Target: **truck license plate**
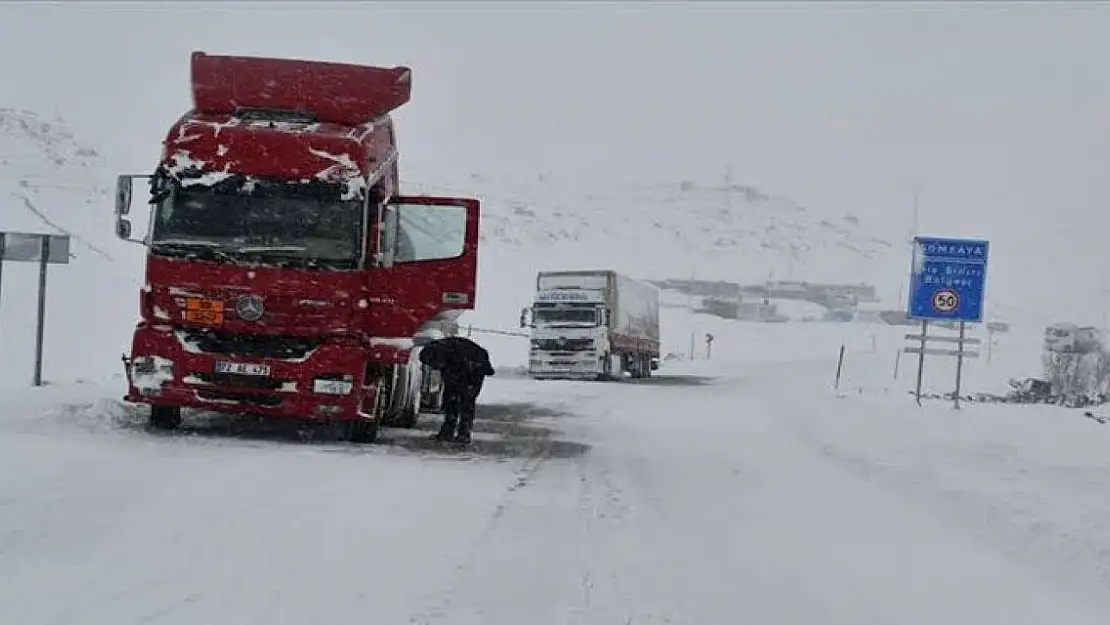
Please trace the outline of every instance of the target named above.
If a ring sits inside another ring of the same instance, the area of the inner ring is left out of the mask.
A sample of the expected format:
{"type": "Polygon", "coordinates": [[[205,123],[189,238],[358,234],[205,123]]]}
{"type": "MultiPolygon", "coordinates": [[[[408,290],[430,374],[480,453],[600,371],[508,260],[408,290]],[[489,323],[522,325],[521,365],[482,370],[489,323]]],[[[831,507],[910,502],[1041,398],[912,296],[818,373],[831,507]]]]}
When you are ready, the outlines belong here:
{"type": "Polygon", "coordinates": [[[218,374],[231,374],[266,377],[270,375],[270,366],[268,365],[220,361],[215,364],[215,372],[218,374]]]}

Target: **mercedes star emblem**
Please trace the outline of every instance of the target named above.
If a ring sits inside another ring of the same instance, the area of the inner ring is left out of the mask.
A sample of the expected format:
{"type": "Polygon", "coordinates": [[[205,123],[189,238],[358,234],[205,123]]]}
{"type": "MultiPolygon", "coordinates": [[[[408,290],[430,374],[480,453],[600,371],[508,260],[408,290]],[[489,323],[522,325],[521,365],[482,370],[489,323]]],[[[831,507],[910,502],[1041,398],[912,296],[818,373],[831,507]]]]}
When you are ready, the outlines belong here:
{"type": "Polygon", "coordinates": [[[262,317],[264,310],[263,299],[257,295],[246,295],[239,298],[236,304],[236,310],[241,319],[248,321],[257,321],[262,317]]]}

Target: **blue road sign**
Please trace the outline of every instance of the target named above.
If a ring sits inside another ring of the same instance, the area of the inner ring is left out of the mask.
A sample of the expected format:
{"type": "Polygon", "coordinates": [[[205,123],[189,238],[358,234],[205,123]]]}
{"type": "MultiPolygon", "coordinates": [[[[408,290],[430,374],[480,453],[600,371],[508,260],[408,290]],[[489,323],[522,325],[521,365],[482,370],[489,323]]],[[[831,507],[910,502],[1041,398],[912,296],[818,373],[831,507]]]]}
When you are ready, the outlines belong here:
{"type": "Polygon", "coordinates": [[[945,238],[915,237],[907,316],[914,319],[977,322],[982,320],[984,303],[989,243],[983,240],[949,239],[945,238]]]}

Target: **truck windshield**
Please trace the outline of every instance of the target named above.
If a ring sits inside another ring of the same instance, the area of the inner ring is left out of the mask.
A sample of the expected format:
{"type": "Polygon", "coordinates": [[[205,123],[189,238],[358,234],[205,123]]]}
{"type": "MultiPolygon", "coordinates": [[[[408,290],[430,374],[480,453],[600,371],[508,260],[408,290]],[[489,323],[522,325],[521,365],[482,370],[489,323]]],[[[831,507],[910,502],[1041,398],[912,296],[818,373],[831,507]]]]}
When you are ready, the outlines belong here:
{"type": "Polygon", "coordinates": [[[596,308],[554,308],[537,306],[534,311],[533,320],[534,325],[543,326],[574,325],[596,326],[599,322],[596,308]]]}
{"type": "Polygon", "coordinates": [[[219,192],[203,187],[179,187],[156,207],[151,242],[153,253],[165,255],[194,255],[222,261],[344,269],[356,269],[361,256],[363,223],[362,202],[326,199],[309,196],[258,195],[219,192]]]}

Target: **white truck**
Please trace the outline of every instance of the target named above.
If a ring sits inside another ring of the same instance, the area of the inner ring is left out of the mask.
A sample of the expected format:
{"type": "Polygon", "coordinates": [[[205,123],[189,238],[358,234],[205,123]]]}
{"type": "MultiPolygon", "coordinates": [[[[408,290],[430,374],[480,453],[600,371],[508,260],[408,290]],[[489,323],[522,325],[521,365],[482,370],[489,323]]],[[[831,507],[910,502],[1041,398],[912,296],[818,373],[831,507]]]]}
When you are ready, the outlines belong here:
{"type": "Polygon", "coordinates": [[[603,380],[622,376],[625,371],[635,378],[647,378],[659,366],[660,348],[659,313],[659,291],[653,286],[609,270],[539,271],[533,305],[522,310],[520,326],[530,328],[529,376],[535,378],[574,378],[603,380]]]}

